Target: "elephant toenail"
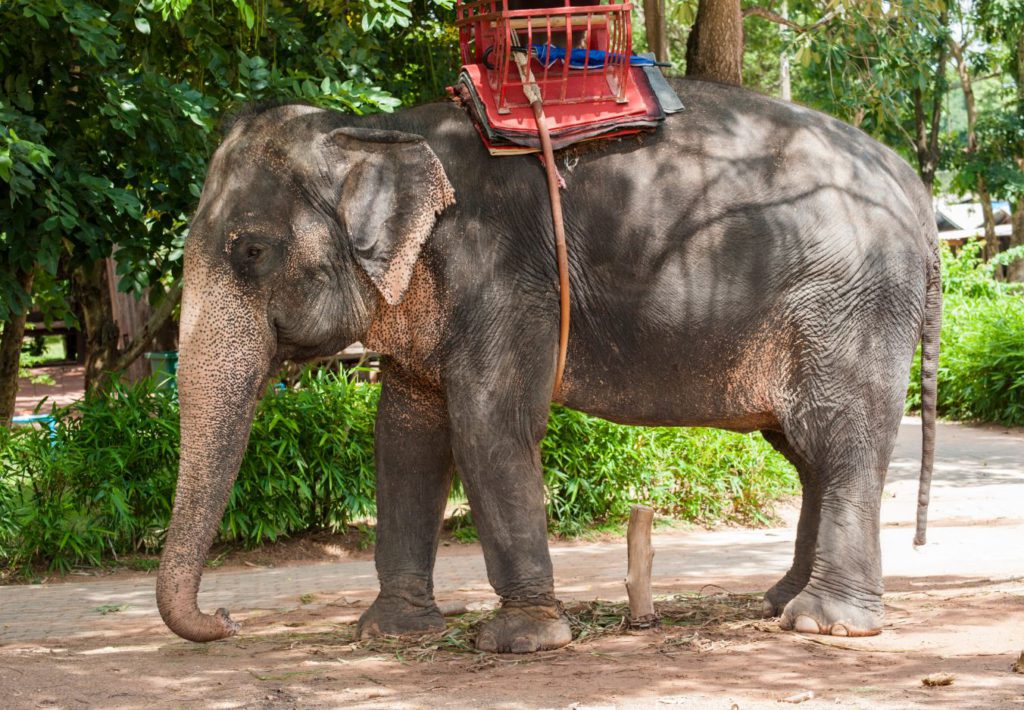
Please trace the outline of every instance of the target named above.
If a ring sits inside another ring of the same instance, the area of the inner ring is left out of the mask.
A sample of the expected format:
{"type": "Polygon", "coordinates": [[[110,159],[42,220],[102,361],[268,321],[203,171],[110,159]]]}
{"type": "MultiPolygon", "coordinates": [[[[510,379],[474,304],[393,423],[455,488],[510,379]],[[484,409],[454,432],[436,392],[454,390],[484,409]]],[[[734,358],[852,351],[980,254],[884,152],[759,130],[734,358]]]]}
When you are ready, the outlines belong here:
{"type": "Polygon", "coordinates": [[[529,637],[517,637],[513,642],[511,646],[511,653],[533,653],[540,649],[538,641],[529,637]]]}
{"type": "Polygon", "coordinates": [[[817,622],[809,616],[803,615],[799,615],[796,619],[793,627],[795,631],[803,633],[820,633],[820,628],[817,622]]]}
{"type": "Polygon", "coordinates": [[[845,625],[837,623],[838,624],[834,624],[831,630],[831,635],[836,636],[840,636],[844,637],[849,636],[849,631],[845,625]]]}

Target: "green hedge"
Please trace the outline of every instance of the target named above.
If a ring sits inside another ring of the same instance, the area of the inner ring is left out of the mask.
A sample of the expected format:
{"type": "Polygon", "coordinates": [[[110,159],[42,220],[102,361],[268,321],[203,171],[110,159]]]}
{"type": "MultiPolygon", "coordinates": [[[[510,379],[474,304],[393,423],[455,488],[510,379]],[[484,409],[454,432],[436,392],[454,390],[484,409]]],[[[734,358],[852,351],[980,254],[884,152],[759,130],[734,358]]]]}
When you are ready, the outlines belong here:
{"type": "MultiPolygon", "coordinates": [[[[994,262],[987,264],[981,260],[981,242],[967,243],[955,256],[947,247],[942,249],[943,289],[943,312],[937,404],[939,415],[953,419],[995,422],[1013,426],[1024,426],[1024,285],[1001,282],[992,278],[993,268],[1019,257],[1024,250],[1018,248],[1002,254],[994,262]]],[[[915,356],[907,405],[915,410],[920,408],[919,356],[915,356]]]]}
{"type": "MultiPolygon", "coordinates": [[[[0,560],[10,569],[38,563],[63,571],[80,564],[99,564],[117,554],[158,550],[169,517],[177,469],[178,413],[174,392],[144,381],[130,387],[115,383],[107,394],[91,394],[70,409],[58,410],[54,431],[26,428],[0,432],[0,560]]],[[[542,447],[552,530],[571,535],[593,524],[625,520],[631,504],[641,502],[681,519],[705,523],[726,520],[763,521],[771,498],[798,490],[794,472],[759,435],[739,435],[715,430],[655,429],[620,426],[556,406],[542,447]]],[[[380,387],[310,370],[297,387],[265,396],[258,409],[250,443],[221,526],[220,539],[249,545],[312,529],[340,530],[352,521],[374,515],[373,422],[380,387]]]]}
{"type": "Polygon", "coordinates": [[[649,504],[660,513],[683,520],[708,524],[725,521],[766,523],[770,518],[770,502],[779,496],[796,493],[800,486],[794,469],[758,434],[743,435],[714,429],[653,428],[618,425],[568,409],[555,406],[541,447],[548,498],[549,519],[555,532],[572,535],[595,523],[622,521],[628,517],[630,506],[637,503],[649,504]]]}

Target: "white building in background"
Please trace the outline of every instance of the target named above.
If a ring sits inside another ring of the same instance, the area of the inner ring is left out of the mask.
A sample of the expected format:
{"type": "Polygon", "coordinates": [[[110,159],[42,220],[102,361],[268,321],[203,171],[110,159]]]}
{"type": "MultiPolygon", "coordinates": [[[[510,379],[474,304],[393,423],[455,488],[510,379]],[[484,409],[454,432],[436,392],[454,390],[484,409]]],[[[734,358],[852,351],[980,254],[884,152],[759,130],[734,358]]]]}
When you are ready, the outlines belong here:
{"type": "MultiPolygon", "coordinates": [[[[963,244],[968,239],[984,239],[984,219],[981,203],[974,202],[956,203],[946,198],[938,198],[933,202],[940,239],[956,246],[963,244]]],[[[1001,247],[1005,247],[1010,238],[1012,230],[1011,221],[1012,212],[1009,203],[1005,201],[992,201],[992,208],[994,213],[996,235],[1001,243],[1001,247]]]]}

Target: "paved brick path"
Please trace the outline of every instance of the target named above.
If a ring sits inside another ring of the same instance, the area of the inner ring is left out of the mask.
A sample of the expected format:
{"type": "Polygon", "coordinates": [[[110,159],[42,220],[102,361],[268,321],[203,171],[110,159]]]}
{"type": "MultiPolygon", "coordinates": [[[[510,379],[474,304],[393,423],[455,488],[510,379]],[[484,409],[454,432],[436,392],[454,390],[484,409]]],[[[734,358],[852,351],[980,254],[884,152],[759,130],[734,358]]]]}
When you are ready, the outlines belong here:
{"type": "Polygon", "coordinates": [[[15,405],[15,415],[24,415],[33,413],[41,400],[46,399],[41,409],[41,413],[48,413],[53,405],[65,406],[81,398],[84,391],[84,366],[76,364],[69,364],[42,368],[34,368],[29,371],[34,376],[48,376],[54,384],[33,383],[29,377],[19,379],[19,387],[15,405]]]}
{"type": "MultiPolygon", "coordinates": [[[[911,546],[920,432],[918,422],[908,418],[901,431],[883,503],[883,564],[889,589],[913,583],[916,578],[956,575],[995,578],[1024,577],[1024,559],[1016,542],[1024,538],[1024,435],[993,429],[941,424],[928,546],[915,551],[911,546]]],[[[129,620],[133,629],[150,628],[165,633],[154,603],[155,575],[133,578],[0,587],[0,643],[118,635],[129,620]]],[[[793,524],[783,528],[756,530],[736,529],[656,532],[654,572],[657,593],[699,588],[710,581],[737,591],[762,591],[784,572],[790,561],[794,532],[793,524]]],[[[208,612],[223,606],[241,620],[261,610],[292,609],[302,605],[302,595],[314,595],[314,603],[304,605],[312,610],[342,598],[350,609],[340,616],[354,620],[376,594],[376,579],[372,561],[353,560],[333,563],[265,569],[208,570],[204,577],[199,606],[208,612]]],[[[622,582],[625,572],[625,544],[617,540],[597,543],[560,543],[552,546],[558,592],[563,599],[625,599],[622,582]]],[[[478,546],[444,546],[438,558],[436,588],[441,607],[473,601],[494,601],[478,546]]]]}

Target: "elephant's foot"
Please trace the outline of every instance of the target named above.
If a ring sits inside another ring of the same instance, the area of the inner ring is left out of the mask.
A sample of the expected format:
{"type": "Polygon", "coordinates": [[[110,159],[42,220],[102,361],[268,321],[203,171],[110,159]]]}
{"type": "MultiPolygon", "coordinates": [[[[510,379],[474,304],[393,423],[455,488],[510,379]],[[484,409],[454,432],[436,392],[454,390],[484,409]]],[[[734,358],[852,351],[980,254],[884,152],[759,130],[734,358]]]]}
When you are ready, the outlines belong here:
{"type": "Polygon", "coordinates": [[[419,635],[445,629],[445,622],[442,613],[432,599],[427,601],[419,600],[411,601],[403,596],[387,595],[382,593],[360,618],[357,626],[356,637],[362,639],[390,636],[419,635]]]}
{"type": "Polygon", "coordinates": [[[762,608],[762,617],[767,618],[780,617],[788,603],[798,595],[806,584],[806,579],[802,582],[794,581],[787,574],[765,593],[762,608]]]}
{"type": "Polygon", "coordinates": [[[824,596],[812,589],[806,588],[786,604],[780,620],[780,626],[784,629],[805,633],[857,637],[876,635],[880,633],[884,615],[883,609],[880,599],[870,603],[862,601],[840,599],[824,596]]]}
{"type": "Polygon", "coordinates": [[[482,651],[500,653],[528,653],[559,648],[571,643],[572,637],[570,628],[562,612],[560,604],[553,605],[521,606],[503,606],[493,620],[483,626],[477,637],[477,648],[482,651]]]}

